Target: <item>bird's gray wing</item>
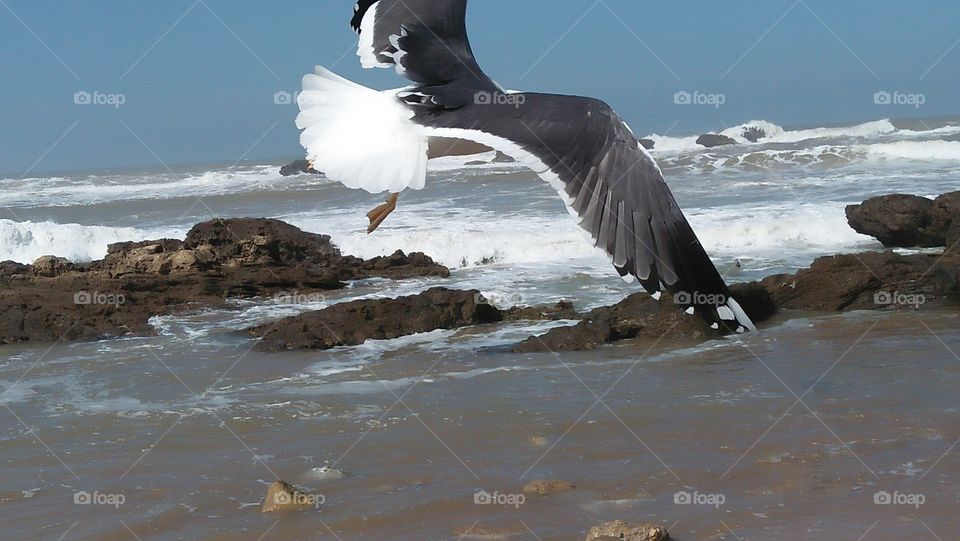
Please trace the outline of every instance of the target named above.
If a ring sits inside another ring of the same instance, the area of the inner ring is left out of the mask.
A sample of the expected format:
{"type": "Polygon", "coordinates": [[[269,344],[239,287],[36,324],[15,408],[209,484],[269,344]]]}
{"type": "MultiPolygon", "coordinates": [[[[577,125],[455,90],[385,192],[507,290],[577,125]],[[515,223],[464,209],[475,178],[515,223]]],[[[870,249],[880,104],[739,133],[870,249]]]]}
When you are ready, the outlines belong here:
{"type": "Polygon", "coordinates": [[[473,102],[455,110],[418,108],[414,120],[432,135],[470,139],[504,152],[533,169],[555,187],[597,246],[607,253],[621,276],[635,278],[655,297],[663,288],[672,292],[678,304],[697,312],[708,321],[737,330],[754,329],[753,324],[735,300],[680,209],[656,164],[627,126],[611,108],[599,100],[578,97],[525,93],[487,95],[480,93],[473,102]]]}

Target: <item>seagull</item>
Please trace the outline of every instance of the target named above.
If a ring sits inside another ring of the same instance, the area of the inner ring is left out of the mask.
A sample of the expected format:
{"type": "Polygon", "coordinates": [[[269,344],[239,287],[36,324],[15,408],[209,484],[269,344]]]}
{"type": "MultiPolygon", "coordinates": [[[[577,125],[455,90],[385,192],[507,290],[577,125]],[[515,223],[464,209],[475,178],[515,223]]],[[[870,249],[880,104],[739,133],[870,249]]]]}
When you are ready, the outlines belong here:
{"type": "Polygon", "coordinates": [[[351,23],[359,39],[357,54],[363,68],[391,68],[414,84],[399,89],[379,91],[349,81],[320,66],[303,78],[303,89],[296,97],[300,111],[296,121],[310,166],[349,188],[390,194],[387,202],[368,212],[370,234],[396,209],[399,194],[406,189],[424,189],[429,158],[496,149],[530,168],[557,191],[570,213],[590,236],[592,243],[606,253],[619,275],[629,282],[636,280],[657,301],[666,289],[688,314],[697,313],[716,329],[740,332],[757,329],[731,293],[678,206],[658,166],[627,125],[605,102],[592,98],[505,90],[481,69],[470,46],[466,26],[467,0],[358,0],[351,23]]]}

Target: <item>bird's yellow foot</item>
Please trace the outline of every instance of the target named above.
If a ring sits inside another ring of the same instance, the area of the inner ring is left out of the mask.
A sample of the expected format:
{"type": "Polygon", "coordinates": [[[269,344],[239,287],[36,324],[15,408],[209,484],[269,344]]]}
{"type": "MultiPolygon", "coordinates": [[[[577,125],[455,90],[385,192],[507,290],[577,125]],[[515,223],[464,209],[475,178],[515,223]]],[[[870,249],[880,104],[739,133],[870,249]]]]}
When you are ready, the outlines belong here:
{"type": "Polygon", "coordinates": [[[370,222],[367,232],[369,234],[373,233],[396,208],[399,193],[394,193],[389,198],[386,203],[380,205],[368,213],[367,216],[370,222]]]}

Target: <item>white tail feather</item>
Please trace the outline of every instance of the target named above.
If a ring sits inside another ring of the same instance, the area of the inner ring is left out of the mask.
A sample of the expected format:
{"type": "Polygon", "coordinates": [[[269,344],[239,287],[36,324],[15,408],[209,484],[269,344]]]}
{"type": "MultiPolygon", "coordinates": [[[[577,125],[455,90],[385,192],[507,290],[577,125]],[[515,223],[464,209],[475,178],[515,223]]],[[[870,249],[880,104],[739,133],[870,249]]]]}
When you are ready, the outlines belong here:
{"type": "Polygon", "coordinates": [[[363,189],[372,193],[392,192],[397,193],[407,188],[419,190],[425,186],[428,142],[411,120],[414,113],[397,99],[397,90],[381,92],[361,86],[318,66],[315,73],[303,77],[303,90],[297,99],[301,111],[295,123],[302,131],[301,142],[315,169],[353,189],[363,189]]]}

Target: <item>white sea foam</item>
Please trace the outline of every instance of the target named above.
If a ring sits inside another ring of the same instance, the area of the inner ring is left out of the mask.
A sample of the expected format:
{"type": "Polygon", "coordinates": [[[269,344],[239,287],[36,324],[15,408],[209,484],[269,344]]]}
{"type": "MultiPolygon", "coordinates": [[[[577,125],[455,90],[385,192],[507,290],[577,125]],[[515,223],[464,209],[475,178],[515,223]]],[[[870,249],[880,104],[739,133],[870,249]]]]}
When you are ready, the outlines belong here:
{"type": "Polygon", "coordinates": [[[25,263],[30,263],[40,256],[53,255],[64,257],[77,262],[83,262],[101,258],[106,255],[108,245],[116,242],[144,240],[154,238],[184,238],[186,230],[164,230],[150,231],[129,227],[86,226],[77,224],[62,224],[51,222],[16,222],[0,218],[0,261],[9,260],[25,263]]]}
{"type": "Polygon", "coordinates": [[[900,141],[891,143],[870,145],[865,147],[867,154],[872,157],[884,160],[950,161],[960,161],[960,142],[954,141],[932,140],[934,141],[900,141]]]}
{"type": "Polygon", "coordinates": [[[769,140],[783,135],[785,131],[782,127],[766,120],[755,120],[736,126],[732,127],[720,132],[723,135],[733,138],[742,144],[751,142],[744,137],[744,133],[748,130],[752,129],[761,130],[763,138],[769,140]]]}
{"type": "MultiPolygon", "coordinates": [[[[534,215],[506,214],[499,215],[474,209],[440,210],[425,206],[419,210],[395,215],[392,225],[368,236],[362,229],[347,229],[341,216],[329,214],[285,218],[306,230],[328,233],[343,252],[365,258],[387,255],[399,249],[409,252],[422,251],[450,268],[470,268],[492,264],[539,267],[543,273],[567,272],[571,261],[602,276],[609,272],[609,261],[589,240],[584,231],[561,211],[534,215]]],[[[801,253],[828,253],[870,243],[870,239],[856,233],[847,225],[842,203],[790,204],[778,202],[759,205],[698,209],[686,208],[687,215],[708,252],[719,257],[774,255],[782,251],[801,253]]],[[[0,219],[0,259],[28,263],[43,255],[56,255],[76,261],[87,261],[104,257],[108,243],[156,238],[184,238],[186,230],[151,231],[125,227],[117,228],[46,222],[15,222],[0,219]]],[[[308,306],[268,305],[254,307],[250,313],[242,312],[242,319],[291,314],[325,305],[319,301],[308,306]]],[[[514,283],[509,291],[517,291],[514,283]]]]}
{"type": "MultiPolygon", "coordinates": [[[[721,134],[730,137],[740,144],[752,144],[743,135],[746,130],[752,127],[762,130],[765,136],[755,144],[782,143],[796,143],[809,140],[831,138],[841,139],[846,138],[870,138],[893,134],[898,131],[890,120],[884,119],[858,125],[845,127],[819,128],[796,130],[786,130],[780,126],[765,120],[755,120],[723,130],[721,134]]],[[[687,136],[677,137],[654,134],[647,137],[655,142],[654,152],[670,152],[700,150],[704,150],[703,146],[696,143],[698,136],[687,136]]],[[[924,132],[909,132],[915,134],[924,132]]]]}
{"type": "Polygon", "coordinates": [[[954,125],[948,125],[933,129],[916,131],[917,130],[903,129],[898,130],[897,134],[905,137],[918,136],[928,137],[946,135],[952,135],[960,133],[960,126],[954,125]]]}
{"type": "Polygon", "coordinates": [[[857,233],[847,225],[843,203],[811,204],[725,207],[721,209],[698,210],[693,208],[687,212],[690,221],[708,252],[719,256],[742,257],[746,255],[776,257],[789,253],[810,254],[833,253],[854,247],[875,244],[874,239],[857,233]]]}
{"type": "Polygon", "coordinates": [[[831,138],[866,138],[892,134],[897,130],[890,120],[884,119],[854,126],[846,127],[819,128],[791,131],[785,131],[761,142],[791,143],[814,139],[831,138]]]}
{"type": "MultiPolygon", "coordinates": [[[[425,252],[443,264],[455,269],[474,269],[463,287],[478,287],[486,293],[508,299],[523,297],[516,304],[547,301],[563,292],[545,292],[546,298],[540,298],[543,277],[582,274],[600,278],[612,276],[609,259],[592,245],[582,230],[560,210],[544,213],[488,215],[476,210],[434,210],[425,207],[396,217],[394,223],[370,236],[362,230],[344,230],[342,218],[293,217],[288,219],[305,230],[328,232],[344,252],[366,258],[392,253],[397,249],[425,252]],[[512,268],[508,275],[497,269],[512,268]]],[[[718,258],[750,258],[762,267],[765,261],[787,261],[798,266],[806,265],[816,255],[840,252],[854,247],[873,246],[874,240],[853,231],[846,222],[843,202],[791,203],[777,201],[757,204],[685,209],[688,218],[709,253],[718,258]]]]}
{"type": "Polygon", "coordinates": [[[666,135],[652,134],[645,137],[655,142],[653,153],[672,152],[694,150],[703,150],[704,147],[696,143],[698,136],[675,137],[666,135]]]}
{"type": "Polygon", "coordinates": [[[193,173],[109,174],[92,176],[9,179],[0,180],[0,205],[11,206],[62,206],[85,205],[107,202],[149,199],[167,199],[173,197],[195,197],[252,192],[280,188],[287,188],[300,184],[313,184],[330,182],[318,176],[282,177],[279,173],[279,167],[269,164],[249,167],[193,173]]]}
{"type": "Polygon", "coordinates": [[[585,233],[565,214],[538,216],[499,214],[468,209],[434,209],[424,206],[419,209],[393,214],[391,227],[384,228],[369,236],[364,229],[345,229],[342,217],[289,217],[291,223],[312,231],[323,231],[330,235],[343,252],[365,258],[391,254],[399,248],[407,252],[424,252],[448,267],[459,268],[491,263],[528,263],[597,256],[597,251],[585,239],[585,233]]]}

